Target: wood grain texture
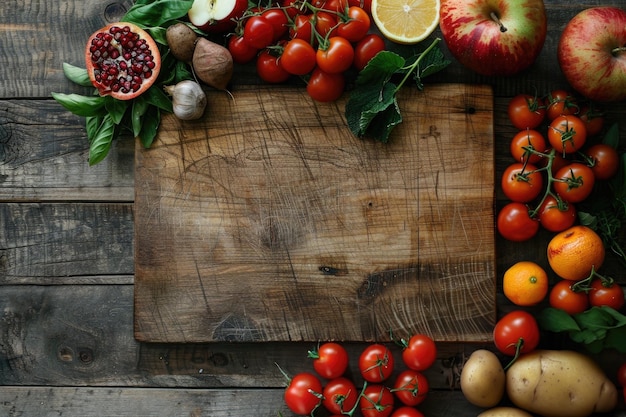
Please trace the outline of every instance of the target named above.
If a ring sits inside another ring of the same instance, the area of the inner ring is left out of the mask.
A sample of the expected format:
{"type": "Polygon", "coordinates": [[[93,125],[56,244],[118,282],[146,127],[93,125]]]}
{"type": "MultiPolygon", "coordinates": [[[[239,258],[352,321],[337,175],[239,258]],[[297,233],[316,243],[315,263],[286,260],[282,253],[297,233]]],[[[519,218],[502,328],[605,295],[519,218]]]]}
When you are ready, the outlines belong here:
{"type": "Polygon", "coordinates": [[[232,102],[225,94],[212,94],[213,110],[200,122],[183,125],[174,118],[164,119],[155,144],[148,152],[136,152],[136,336],[142,341],[169,342],[319,340],[385,340],[390,332],[425,332],[442,341],[488,341],[495,316],[494,235],[484,232],[493,226],[493,103],[490,87],[454,85],[433,86],[424,92],[409,89],[400,100],[404,120],[388,144],[354,138],[343,119],[342,101],[335,106],[312,106],[302,89],[275,89],[236,91],[232,102]]]}

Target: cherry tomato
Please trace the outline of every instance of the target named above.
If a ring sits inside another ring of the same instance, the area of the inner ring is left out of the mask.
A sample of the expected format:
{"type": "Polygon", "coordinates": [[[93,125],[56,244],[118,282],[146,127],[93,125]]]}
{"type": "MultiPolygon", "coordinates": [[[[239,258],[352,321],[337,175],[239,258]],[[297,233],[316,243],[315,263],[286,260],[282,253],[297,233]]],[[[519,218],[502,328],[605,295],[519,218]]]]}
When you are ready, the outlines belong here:
{"type": "Polygon", "coordinates": [[[546,100],[547,102],[547,111],[546,113],[549,120],[553,120],[557,117],[563,115],[568,115],[577,114],[579,111],[579,107],[575,98],[565,90],[553,90],[548,96],[546,100]]]}
{"type": "Polygon", "coordinates": [[[320,69],[325,72],[331,74],[342,73],[352,66],[354,55],[354,49],[350,42],[344,38],[339,36],[335,36],[328,39],[328,44],[323,47],[318,49],[316,54],[317,64],[320,69]]]}
{"type": "Polygon", "coordinates": [[[244,64],[252,61],[255,57],[257,53],[257,49],[250,46],[248,44],[242,36],[231,36],[228,42],[228,49],[232,56],[234,62],[241,64],[244,64]]]}
{"type": "Polygon", "coordinates": [[[315,23],[315,29],[319,35],[323,38],[328,38],[332,36],[336,28],[337,24],[337,20],[336,15],[329,12],[318,11],[316,16],[315,23]]]}
{"type": "Polygon", "coordinates": [[[550,124],[548,128],[548,140],[552,147],[559,153],[572,153],[577,151],[582,148],[586,141],[586,128],[584,123],[579,117],[572,115],[562,115],[555,118],[550,124]]]}
{"type": "Polygon", "coordinates": [[[539,328],[536,319],[529,313],[523,310],[515,310],[502,317],[496,324],[493,334],[495,345],[500,352],[511,357],[515,355],[518,344],[520,344],[520,353],[526,353],[535,349],[539,342],[540,337],[539,328]]]}
{"type": "Polygon", "coordinates": [[[265,10],[260,15],[272,24],[273,30],[273,40],[274,42],[280,39],[287,34],[288,28],[288,17],[285,11],[280,8],[276,8],[272,7],[265,10]]]}
{"type": "Polygon", "coordinates": [[[542,156],[531,152],[532,150],[543,153],[547,150],[546,141],[543,135],[538,131],[531,129],[527,129],[519,132],[512,138],[510,145],[510,152],[516,162],[528,162],[532,164],[537,164],[542,160],[542,156]]]}
{"type": "Polygon", "coordinates": [[[554,308],[560,309],[571,315],[581,313],[589,307],[589,302],[587,294],[584,292],[574,292],[571,287],[574,282],[567,280],[561,280],[554,285],[550,291],[549,298],[549,305],[554,308]]]}
{"type": "Polygon", "coordinates": [[[591,289],[588,294],[589,298],[589,302],[591,306],[608,306],[616,310],[620,310],[624,306],[625,302],[624,293],[620,285],[613,283],[606,285],[599,279],[594,279],[591,284],[591,289]]]}
{"type": "Polygon", "coordinates": [[[289,29],[289,37],[292,39],[301,39],[314,45],[312,16],[307,14],[299,14],[293,19],[293,23],[289,29]]]}
{"type": "Polygon", "coordinates": [[[541,174],[534,165],[530,164],[525,165],[521,162],[512,164],[506,168],[501,179],[501,186],[504,193],[511,201],[523,203],[533,201],[543,190],[543,178],[541,174]]]}
{"type": "Polygon", "coordinates": [[[548,195],[544,200],[539,209],[539,220],[542,227],[552,232],[560,232],[565,230],[572,226],[575,222],[577,217],[577,212],[573,203],[566,202],[560,199],[558,201],[553,195],[548,195]]]}
{"type": "Polygon", "coordinates": [[[336,13],[343,13],[349,7],[348,2],[347,0],[326,0],[321,8],[324,10],[327,10],[336,13]]]}
{"type": "Polygon", "coordinates": [[[349,359],[346,349],[340,344],[332,342],[322,344],[316,351],[309,351],[309,357],[314,359],[313,362],[313,366],[316,372],[321,376],[327,379],[334,379],[343,375],[347,368],[349,359]]]}
{"type": "Polygon", "coordinates": [[[616,377],[618,384],[622,387],[626,387],[626,362],[619,367],[617,374],[617,379],[616,377]]]}
{"type": "Polygon", "coordinates": [[[429,384],[427,379],[421,372],[409,369],[404,371],[399,374],[394,383],[392,391],[403,404],[409,406],[416,406],[424,401],[429,391],[429,384]]]}
{"type": "Polygon", "coordinates": [[[371,59],[386,48],[384,39],[380,35],[372,33],[367,35],[357,43],[354,49],[354,58],[353,65],[359,72],[363,69],[371,59]]]}
{"type": "MultiPolygon", "coordinates": [[[[570,160],[564,158],[561,153],[555,151],[551,148],[547,148],[544,154],[552,154],[552,163],[550,171],[554,176],[558,170],[570,163],[570,160]]],[[[546,158],[541,161],[541,166],[546,166],[549,158],[546,158]]]]}
{"type": "Polygon", "coordinates": [[[397,408],[391,415],[391,417],[425,417],[423,416],[425,415],[415,408],[408,406],[404,406],[397,408]]]}
{"type": "Polygon", "coordinates": [[[307,84],[306,90],[311,98],[319,102],[328,102],[337,100],[343,93],[345,86],[345,77],[343,73],[331,74],[324,72],[320,68],[316,68],[312,72],[307,84]]]}
{"type": "Polygon", "coordinates": [[[270,45],[274,39],[274,29],[272,23],[260,15],[255,15],[248,18],[244,26],[243,37],[250,47],[260,50],[270,45]]]}
{"type": "Polygon", "coordinates": [[[619,166],[619,156],[617,150],[611,146],[606,144],[597,144],[590,147],[584,152],[589,158],[593,160],[593,165],[591,168],[596,179],[605,180],[612,178],[617,173],[619,166]]]}
{"type": "Polygon", "coordinates": [[[311,44],[301,39],[291,39],[286,43],[278,63],[288,72],[295,75],[305,75],[312,71],[316,65],[316,51],[311,45],[311,44]]]}
{"type": "Polygon", "coordinates": [[[387,417],[392,413],[394,406],[394,396],[390,390],[390,389],[382,385],[374,384],[367,386],[359,400],[359,407],[363,416],[364,417],[387,417]]]}
{"type": "Polygon", "coordinates": [[[319,396],[322,392],[322,385],[319,379],[313,374],[306,372],[302,372],[293,377],[285,391],[284,396],[285,403],[290,410],[296,414],[301,415],[309,415],[318,407],[321,402],[319,396]]]}
{"type": "Polygon", "coordinates": [[[358,365],[361,374],[366,381],[377,383],[384,381],[392,374],[394,367],[394,358],[391,351],[385,346],[381,344],[371,344],[364,349],[360,356],[358,365]]]}
{"type": "Polygon", "coordinates": [[[355,6],[350,6],[344,19],[339,25],[337,29],[337,35],[342,37],[353,43],[360,41],[369,31],[371,24],[371,20],[369,16],[362,8],[355,6]]]}
{"type": "Polygon", "coordinates": [[[497,229],[501,236],[508,240],[520,242],[525,241],[535,236],[539,229],[539,221],[530,217],[528,207],[522,203],[516,202],[511,202],[504,206],[500,211],[497,218],[497,229]]]}
{"type": "Polygon", "coordinates": [[[546,113],[545,105],[542,99],[526,94],[519,94],[510,100],[507,111],[509,119],[514,126],[520,130],[529,129],[534,129],[542,123],[545,117],[546,113]]]}
{"type": "Polygon", "coordinates": [[[370,16],[372,15],[371,10],[371,0],[348,0],[349,7],[350,6],[357,6],[361,8],[370,16]]]}
{"type": "Polygon", "coordinates": [[[604,125],[604,116],[602,112],[594,107],[590,105],[586,105],[581,108],[579,115],[581,119],[585,124],[588,136],[594,136],[600,134],[604,125]]]}
{"type": "Polygon", "coordinates": [[[347,378],[343,377],[339,377],[331,380],[327,383],[323,390],[323,398],[322,403],[327,410],[331,413],[339,414],[350,411],[356,404],[359,396],[359,392],[353,382],[347,378]]]}
{"type": "Polygon", "coordinates": [[[402,359],[405,365],[410,369],[418,371],[423,371],[429,368],[435,362],[437,355],[437,348],[435,342],[428,336],[424,334],[415,334],[409,338],[402,352],[402,359]]]}
{"type": "Polygon", "coordinates": [[[279,64],[277,56],[272,55],[269,51],[265,50],[258,55],[256,63],[256,69],[257,73],[262,80],[269,83],[281,83],[286,81],[291,75],[279,64]]]}
{"type": "Polygon", "coordinates": [[[591,168],[584,164],[577,162],[572,163],[558,170],[554,176],[555,180],[553,184],[554,191],[565,201],[575,203],[585,200],[592,193],[595,182],[595,177],[591,168]]]}

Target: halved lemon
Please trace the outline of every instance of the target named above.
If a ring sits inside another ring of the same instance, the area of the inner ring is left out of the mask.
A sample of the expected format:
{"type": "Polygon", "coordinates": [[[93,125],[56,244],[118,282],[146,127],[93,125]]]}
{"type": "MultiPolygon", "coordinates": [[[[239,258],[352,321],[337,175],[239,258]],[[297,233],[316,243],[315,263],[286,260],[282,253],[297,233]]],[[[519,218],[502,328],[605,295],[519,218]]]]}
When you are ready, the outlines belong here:
{"type": "Polygon", "coordinates": [[[439,21],[440,0],[372,0],[372,16],[375,23],[382,34],[391,41],[404,44],[414,44],[419,42],[428,36],[437,28],[439,21]]]}

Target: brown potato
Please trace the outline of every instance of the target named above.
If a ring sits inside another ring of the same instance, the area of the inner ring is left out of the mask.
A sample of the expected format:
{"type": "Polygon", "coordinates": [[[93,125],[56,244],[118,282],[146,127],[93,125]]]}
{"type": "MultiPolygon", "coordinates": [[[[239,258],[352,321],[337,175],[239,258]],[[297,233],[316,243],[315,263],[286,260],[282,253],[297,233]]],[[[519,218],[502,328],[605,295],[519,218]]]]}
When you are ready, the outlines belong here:
{"type": "Polygon", "coordinates": [[[525,411],[518,408],[510,407],[496,407],[485,411],[479,414],[478,417],[533,417],[531,414],[525,411]]]}
{"type": "Polygon", "coordinates": [[[493,352],[483,349],[475,350],[462,368],[460,384],[462,392],[467,400],[471,403],[477,406],[486,408],[495,406],[499,403],[503,396],[505,388],[505,374],[498,358],[493,352]]]}
{"type": "Polygon", "coordinates": [[[192,60],[195,47],[198,37],[197,35],[190,27],[183,23],[177,23],[168,27],[166,31],[166,40],[173,56],[179,60],[186,62],[190,62],[192,60]]]}
{"type": "Polygon", "coordinates": [[[609,412],[617,406],[617,391],[615,386],[606,376],[599,366],[588,357],[578,352],[562,350],[537,350],[522,356],[507,370],[506,387],[509,398],[517,406],[530,412],[539,414],[546,417],[585,417],[595,413],[609,412]]]}

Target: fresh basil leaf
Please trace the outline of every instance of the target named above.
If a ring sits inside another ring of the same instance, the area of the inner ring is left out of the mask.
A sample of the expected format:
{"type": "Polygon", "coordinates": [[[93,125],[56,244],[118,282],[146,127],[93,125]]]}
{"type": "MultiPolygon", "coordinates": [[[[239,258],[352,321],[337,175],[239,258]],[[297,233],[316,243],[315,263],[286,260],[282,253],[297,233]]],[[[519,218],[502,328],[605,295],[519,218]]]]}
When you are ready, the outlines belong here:
{"type": "Polygon", "coordinates": [[[193,4],[193,0],[179,0],[175,1],[169,0],[157,0],[150,3],[138,2],[131,7],[121,20],[125,22],[129,22],[134,23],[142,27],[155,27],[164,26],[169,21],[178,19],[185,16],[193,4]]]}
{"type": "Polygon", "coordinates": [[[157,43],[163,45],[167,46],[168,45],[166,37],[166,28],[160,26],[158,27],[151,27],[145,28],[148,32],[157,43]]]}
{"type": "Polygon", "coordinates": [[[139,138],[142,144],[145,148],[149,148],[152,144],[156,136],[160,122],[161,118],[160,109],[155,107],[150,107],[143,117],[143,120],[141,132],[139,134],[139,138]]]}
{"type": "Polygon", "coordinates": [[[576,321],[566,312],[560,309],[550,307],[544,309],[538,314],[537,319],[539,324],[542,329],[553,332],[560,332],[579,331],[580,328],[576,321]]]}
{"type": "Polygon", "coordinates": [[[53,98],[69,111],[76,115],[84,117],[101,115],[105,113],[105,98],[100,96],[85,96],[77,94],[72,94],[56,93],[52,92],[51,94],[53,98]]]}
{"type": "Polygon", "coordinates": [[[171,113],[173,110],[172,99],[159,86],[154,85],[148,89],[143,96],[145,96],[146,101],[150,104],[164,111],[171,113]]]}
{"type": "Polygon", "coordinates": [[[86,69],[75,66],[68,63],[63,63],[62,66],[64,74],[68,79],[76,84],[85,87],[91,87],[93,86],[89,78],[88,73],[86,69]]]}
{"type": "Polygon", "coordinates": [[[619,147],[620,138],[619,131],[619,127],[618,123],[613,123],[606,132],[602,139],[602,143],[606,144],[616,149],[619,147]]]}
{"type": "Polygon", "coordinates": [[[86,131],[89,142],[92,142],[94,137],[95,137],[104,117],[102,116],[88,116],[90,117],[86,117],[86,131]]]}
{"type": "Polygon", "coordinates": [[[129,105],[129,101],[119,100],[109,96],[106,97],[105,107],[107,111],[111,116],[113,121],[116,125],[119,125],[127,110],[129,105]]]}
{"type": "Polygon", "coordinates": [[[102,122],[90,143],[89,158],[89,165],[92,166],[102,161],[109,153],[114,135],[115,129],[115,124],[111,116],[108,114],[103,117],[102,122]]]}
{"type": "Polygon", "coordinates": [[[133,136],[135,137],[139,136],[142,128],[143,118],[149,107],[149,103],[145,99],[143,94],[133,101],[132,113],[131,118],[133,136]]]}
{"type": "Polygon", "coordinates": [[[610,349],[614,349],[622,353],[626,353],[626,327],[622,326],[622,327],[612,329],[608,331],[603,345],[606,348],[610,349]]]}

